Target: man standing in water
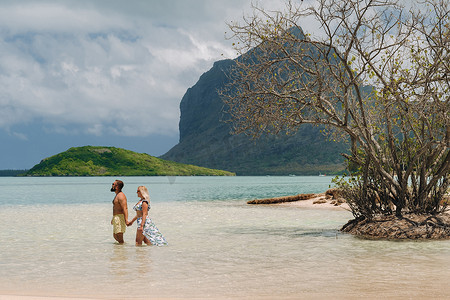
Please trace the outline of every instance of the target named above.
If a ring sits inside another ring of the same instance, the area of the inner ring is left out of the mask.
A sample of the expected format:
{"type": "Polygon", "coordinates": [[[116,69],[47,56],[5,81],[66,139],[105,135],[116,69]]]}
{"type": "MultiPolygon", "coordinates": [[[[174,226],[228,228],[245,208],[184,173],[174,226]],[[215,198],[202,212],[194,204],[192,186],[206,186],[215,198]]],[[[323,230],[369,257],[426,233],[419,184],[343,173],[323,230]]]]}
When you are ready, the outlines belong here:
{"type": "Polygon", "coordinates": [[[124,244],[123,235],[127,227],[128,221],[128,216],[127,199],[125,195],[122,191],[124,184],[121,180],[115,180],[110,191],[115,192],[116,196],[113,200],[113,217],[111,223],[113,226],[113,235],[116,241],[120,244],[124,244]]]}

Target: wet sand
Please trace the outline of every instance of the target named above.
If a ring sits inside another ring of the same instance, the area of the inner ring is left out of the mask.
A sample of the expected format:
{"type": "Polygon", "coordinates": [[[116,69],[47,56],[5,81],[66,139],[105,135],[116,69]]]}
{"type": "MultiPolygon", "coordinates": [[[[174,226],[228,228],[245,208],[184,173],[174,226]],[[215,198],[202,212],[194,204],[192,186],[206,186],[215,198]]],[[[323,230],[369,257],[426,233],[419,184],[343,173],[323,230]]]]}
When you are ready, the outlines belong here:
{"type": "Polygon", "coordinates": [[[89,298],[69,297],[49,296],[31,296],[11,295],[0,295],[0,300],[92,300],[103,299],[101,298],[89,298]]]}

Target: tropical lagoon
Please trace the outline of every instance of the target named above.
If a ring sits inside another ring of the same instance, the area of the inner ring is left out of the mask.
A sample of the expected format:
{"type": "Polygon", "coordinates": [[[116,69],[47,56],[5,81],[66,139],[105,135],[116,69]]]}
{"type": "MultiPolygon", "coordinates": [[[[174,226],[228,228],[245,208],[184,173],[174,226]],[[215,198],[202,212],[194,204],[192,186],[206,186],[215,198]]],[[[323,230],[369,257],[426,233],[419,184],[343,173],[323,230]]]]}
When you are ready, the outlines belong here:
{"type": "Polygon", "coordinates": [[[2,239],[0,246],[0,299],[11,299],[11,295],[20,296],[66,297],[104,299],[206,298],[237,299],[343,299],[378,298],[399,299],[450,299],[450,291],[446,282],[450,275],[450,241],[405,241],[367,240],[339,232],[340,227],[354,216],[346,209],[328,209],[301,208],[278,205],[246,205],[247,200],[307,193],[322,193],[331,186],[331,177],[308,176],[215,177],[0,177],[1,198],[0,209],[2,239]],[[148,246],[138,247],[134,245],[136,224],[126,229],[124,246],[116,244],[112,236],[111,221],[113,192],[108,191],[115,178],[125,182],[124,192],[127,196],[130,219],[134,216],[133,205],[137,202],[136,189],[140,184],[149,187],[152,208],[149,214],[170,244],[165,247],[148,246]]]}

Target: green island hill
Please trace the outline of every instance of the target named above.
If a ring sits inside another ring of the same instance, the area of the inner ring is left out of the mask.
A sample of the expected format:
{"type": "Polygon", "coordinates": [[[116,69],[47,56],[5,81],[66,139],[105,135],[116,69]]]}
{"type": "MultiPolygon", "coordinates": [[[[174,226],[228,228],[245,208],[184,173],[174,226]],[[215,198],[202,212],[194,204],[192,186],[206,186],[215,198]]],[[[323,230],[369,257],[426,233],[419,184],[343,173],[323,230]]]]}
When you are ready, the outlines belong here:
{"type": "Polygon", "coordinates": [[[112,147],[88,146],[70,148],[66,151],[44,159],[39,163],[20,176],[233,176],[236,174],[226,171],[207,168],[165,160],[143,153],[138,153],[124,149],[112,147]]]}

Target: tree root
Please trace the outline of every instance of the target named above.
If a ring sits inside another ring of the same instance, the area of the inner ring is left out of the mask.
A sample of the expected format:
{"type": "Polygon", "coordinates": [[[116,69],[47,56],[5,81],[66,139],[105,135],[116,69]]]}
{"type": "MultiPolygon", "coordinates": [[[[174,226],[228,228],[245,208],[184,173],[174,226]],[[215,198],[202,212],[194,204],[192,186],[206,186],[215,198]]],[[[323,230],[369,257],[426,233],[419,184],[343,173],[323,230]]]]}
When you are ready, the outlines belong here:
{"type": "Polygon", "coordinates": [[[371,220],[362,217],[351,220],[341,228],[341,231],[349,233],[366,238],[377,239],[411,239],[415,240],[422,239],[450,239],[450,213],[443,213],[438,215],[423,215],[409,214],[399,217],[392,215],[387,216],[383,215],[376,216],[371,220]]]}

